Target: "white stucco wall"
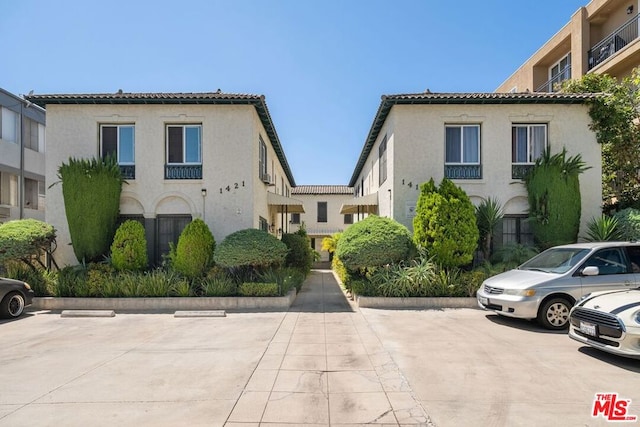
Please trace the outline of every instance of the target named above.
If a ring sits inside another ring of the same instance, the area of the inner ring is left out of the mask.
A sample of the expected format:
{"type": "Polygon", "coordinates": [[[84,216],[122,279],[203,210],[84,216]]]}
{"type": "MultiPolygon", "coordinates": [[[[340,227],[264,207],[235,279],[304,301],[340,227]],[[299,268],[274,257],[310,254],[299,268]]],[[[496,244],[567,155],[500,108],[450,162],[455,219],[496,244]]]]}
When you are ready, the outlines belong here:
{"type": "Polygon", "coordinates": [[[392,205],[393,212],[391,216],[412,230],[412,218],[409,212],[411,206],[415,206],[419,194],[418,185],[433,178],[437,186],[444,176],[444,134],[445,124],[481,124],[481,150],[482,180],[452,180],[464,190],[475,204],[488,197],[495,197],[503,204],[506,214],[524,214],[528,208],[527,193],[522,181],[511,178],[511,124],[522,123],[548,123],[548,142],[553,153],[560,152],[566,146],[569,156],[580,154],[590,169],[580,176],[582,203],[581,235],[585,231],[586,224],[591,217],[600,215],[601,197],[601,153],[593,132],[588,127],[590,120],[587,106],[579,104],[504,104],[500,105],[395,105],[389,114],[357,182],[374,182],[371,191],[379,191],[379,211],[381,216],[388,216],[392,205]],[[378,146],[387,134],[388,179],[379,187],[377,175],[378,146]]]}
{"type": "MultiPolygon", "coordinates": [[[[267,188],[258,178],[258,135],[261,134],[269,150],[268,158],[280,167],[277,157],[253,107],[245,105],[47,105],[47,151],[46,178],[48,183],[56,182],[58,167],[71,156],[89,158],[99,155],[99,124],[135,124],[135,151],[136,177],[123,186],[121,201],[121,214],[143,214],[147,219],[163,214],[188,214],[205,219],[218,243],[228,234],[241,229],[257,227],[259,215],[269,218],[266,197],[267,188]],[[166,124],[202,124],[202,159],[203,171],[201,180],[164,180],[166,144],[166,124]],[[201,194],[202,188],[207,190],[206,197],[201,194]]],[[[58,230],[58,249],[54,256],[60,265],[77,263],[71,247],[60,184],[48,191],[46,220],[58,230]]],[[[282,174],[281,168],[275,171],[282,174]]]]}

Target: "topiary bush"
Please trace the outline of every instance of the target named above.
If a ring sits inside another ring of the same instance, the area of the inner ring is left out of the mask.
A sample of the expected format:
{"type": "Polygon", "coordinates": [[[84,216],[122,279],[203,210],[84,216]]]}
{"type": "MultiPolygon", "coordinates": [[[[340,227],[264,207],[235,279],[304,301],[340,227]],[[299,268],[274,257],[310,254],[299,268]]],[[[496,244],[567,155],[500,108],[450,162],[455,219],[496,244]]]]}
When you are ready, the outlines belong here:
{"type": "Polygon", "coordinates": [[[416,245],[425,248],[433,258],[435,263],[448,267],[455,267],[469,264],[473,259],[473,255],[478,245],[479,233],[476,223],[475,208],[464,191],[445,178],[441,183],[439,188],[435,186],[433,179],[422,185],[416,208],[416,215],[413,221],[414,233],[413,240],[416,245]]]}
{"type": "Polygon", "coordinates": [[[262,297],[269,296],[278,296],[278,289],[279,287],[277,283],[270,283],[248,282],[243,282],[238,288],[238,294],[241,296],[262,297]]]}
{"type": "Polygon", "coordinates": [[[581,201],[579,179],[579,175],[588,168],[582,160],[580,155],[566,158],[566,149],[552,156],[548,148],[527,174],[525,180],[529,203],[529,217],[531,221],[533,235],[537,245],[543,250],[553,246],[577,242],[580,223],[581,211],[581,201]]]}
{"type": "Polygon", "coordinates": [[[215,252],[214,257],[215,263],[226,268],[235,268],[248,267],[258,269],[262,269],[268,267],[281,265],[284,263],[289,250],[286,245],[275,237],[262,230],[254,229],[245,229],[233,233],[229,235],[224,239],[215,252]]]}
{"type": "Polygon", "coordinates": [[[121,190],[123,181],[119,166],[111,155],[104,159],[80,159],[70,158],[67,164],[62,164],[58,170],[58,176],[62,184],[62,191],[71,240],[76,257],[81,262],[100,261],[108,252],[116,230],[119,211],[121,190]]]}
{"type": "Polygon", "coordinates": [[[177,244],[170,254],[171,265],[174,270],[189,278],[203,277],[212,264],[215,247],[215,241],[213,235],[204,221],[200,219],[195,219],[185,227],[180,236],[177,244]]]}
{"type": "Polygon", "coordinates": [[[314,258],[313,250],[311,247],[309,238],[305,235],[296,233],[292,234],[283,234],[281,241],[288,247],[289,251],[285,260],[285,266],[297,268],[306,274],[311,270],[314,258]]]}
{"type": "Polygon", "coordinates": [[[363,220],[352,225],[343,232],[337,244],[336,255],[348,270],[353,270],[386,265],[410,258],[414,250],[410,234],[407,228],[393,219],[371,215],[363,220]]]}
{"type": "Polygon", "coordinates": [[[127,270],[136,271],[144,269],[148,265],[147,252],[147,245],[144,226],[140,222],[133,220],[127,220],[118,227],[111,248],[111,261],[114,268],[119,271],[127,270]]]}
{"type": "Polygon", "coordinates": [[[640,210],[632,208],[627,208],[613,214],[613,216],[617,221],[617,228],[620,233],[620,237],[624,240],[640,240],[640,210]]]}

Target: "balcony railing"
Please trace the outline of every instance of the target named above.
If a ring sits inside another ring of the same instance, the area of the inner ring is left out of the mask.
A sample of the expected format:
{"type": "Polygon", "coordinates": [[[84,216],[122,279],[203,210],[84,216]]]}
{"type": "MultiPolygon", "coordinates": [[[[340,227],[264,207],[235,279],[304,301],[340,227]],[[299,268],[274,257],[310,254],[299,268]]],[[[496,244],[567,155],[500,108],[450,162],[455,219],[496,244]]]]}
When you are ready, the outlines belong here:
{"type": "Polygon", "coordinates": [[[557,90],[556,86],[562,82],[571,78],[571,65],[568,65],[564,68],[555,76],[536,89],[536,92],[554,92],[557,90]]]}
{"type": "Polygon", "coordinates": [[[628,21],[612,33],[589,50],[588,55],[588,69],[590,70],[610,57],[627,45],[629,43],[638,37],[638,15],[635,15],[632,19],[628,21]]]}
{"type": "Polygon", "coordinates": [[[524,179],[529,172],[533,167],[533,165],[531,164],[512,164],[512,179],[524,179]]]}
{"type": "Polygon", "coordinates": [[[482,179],[482,172],[481,165],[445,165],[445,177],[449,179],[482,179]]]}
{"type": "Polygon", "coordinates": [[[165,165],[165,179],[202,179],[202,165],[165,165]]]}
{"type": "Polygon", "coordinates": [[[135,165],[119,165],[119,166],[121,173],[123,179],[127,179],[131,180],[135,179],[135,165]]]}

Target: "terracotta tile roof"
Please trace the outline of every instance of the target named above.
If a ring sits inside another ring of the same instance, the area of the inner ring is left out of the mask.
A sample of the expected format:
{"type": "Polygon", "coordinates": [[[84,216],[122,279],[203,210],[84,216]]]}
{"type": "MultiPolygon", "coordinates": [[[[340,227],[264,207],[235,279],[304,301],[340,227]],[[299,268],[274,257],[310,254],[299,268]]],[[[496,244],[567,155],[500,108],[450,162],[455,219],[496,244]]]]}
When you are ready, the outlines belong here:
{"type": "Polygon", "coordinates": [[[292,188],[292,195],[353,195],[353,187],[348,186],[344,185],[302,185],[292,188]]]}
{"type": "Polygon", "coordinates": [[[29,101],[44,108],[50,104],[71,104],[82,105],[101,104],[158,105],[165,104],[169,105],[182,104],[217,105],[253,105],[263,125],[291,185],[295,187],[295,181],[277,134],[263,95],[239,94],[224,93],[219,90],[215,92],[193,93],[131,93],[119,91],[115,93],[87,94],[37,94],[24,97],[29,101]]]}
{"type": "Polygon", "coordinates": [[[382,127],[393,105],[404,105],[417,104],[428,105],[457,104],[568,104],[585,103],[596,98],[599,94],[549,93],[537,92],[515,93],[433,93],[427,91],[423,93],[407,94],[383,95],[377,112],[349,183],[350,186],[354,186],[358,178],[382,127]]]}

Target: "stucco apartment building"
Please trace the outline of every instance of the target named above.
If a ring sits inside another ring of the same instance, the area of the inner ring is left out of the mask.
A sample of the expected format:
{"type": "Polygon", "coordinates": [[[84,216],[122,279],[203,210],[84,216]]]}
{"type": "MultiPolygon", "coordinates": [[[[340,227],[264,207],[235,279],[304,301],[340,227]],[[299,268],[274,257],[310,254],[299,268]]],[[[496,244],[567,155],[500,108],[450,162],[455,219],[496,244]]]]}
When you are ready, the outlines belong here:
{"type": "Polygon", "coordinates": [[[43,109],[29,102],[22,98],[0,88],[0,223],[14,219],[31,218],[45,220],[45,113],[43,109]]]}
{"type": "Polygon", "coordinates": [[[638,0],[593,0],[575,12],[568,23],[563,27],[496,89],[496,92],[553,92],[563,80],[579,78],[588,73],[607,74],[619,78],[629,75],[634,67],[640,66],[640,48],[638,12],[638,0]]]}
{"type": "Polygon", "coordinates": [[[420,93],[383,96],[349,183],[358,197],[349,204],[363,211],[376,210],[380,215],[396,219],[411,230],[420,185],[432,178],[438,185],[445,176],[463,189],[476,206],[488,197],[498,198],[505,213],[502,231],[496,242],[532,243],[526,220],[528,208],[527,192],[522,177],[547,147],[555,154],[566,148],[569,156],[580,154],[590,168],[580,176],[582,202],[581,234],[590,218],[600,215],[601,195],[601,153],[594,134],[589,128],[590,119],[586,102],[593,95],[544,93],[420,93]]]}
{"type": "Polygon", "coordinates": [[[311,240],[312,248],[320,253],[320,261],[329,261],[329,253],[322,250],[322,240],[336,233],[341,232],[363,216],[358,217],[357,213],[343,212],[354,198],[354,189],[346,185],[301,185],[292,189],[292,197],[303,202],[305,212],[291,215],[291,232],[295,232],[303,226],[311,240]]]}
{"type": "MultiPolygon", "coordinates": [[[[247,228],[259,228],[275,234],[287,224],[291,214],[305,212],[301,202],[290,197],[295,182],[263,96],[221,93],[124,93],[120,91],[112,94],[69,94],[35,95],[27,97],[29,101],[46,109],[48,124],[47,131],[46,182],[56,182],[59,165],[71,158],[91,158],[115,154],[127,183],[123,188],[120,207],[122,217],[137,219],[144,224],[147,236],[150,262],[159,263],[186,224],[194,218],[201,218],[207,223],[218,243],[230,233],[247,228]]],[[[54,255],[59,265],[78,263],[71,247],[61,185],[55,185],[48,190],[46,221],[57,229],[58,248],[54,255]]]]}

